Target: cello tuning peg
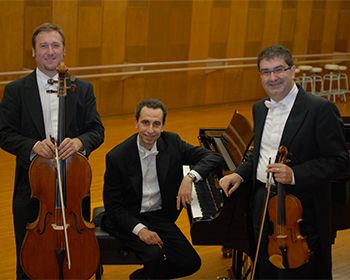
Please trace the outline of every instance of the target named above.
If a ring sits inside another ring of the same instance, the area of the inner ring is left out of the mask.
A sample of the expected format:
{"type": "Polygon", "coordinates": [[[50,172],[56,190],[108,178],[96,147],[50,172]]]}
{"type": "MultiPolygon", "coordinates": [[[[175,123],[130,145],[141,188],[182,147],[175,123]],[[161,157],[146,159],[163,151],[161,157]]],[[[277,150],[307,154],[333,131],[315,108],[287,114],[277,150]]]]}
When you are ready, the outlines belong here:
{"type": "Polygon", "coordinates": [[[68,78],[72,81],[70,82],[75,82],[76,81],[76,77],[75,76],[71,76],[68,78]]]}
{"type": "Polygon", "coordinates": [[[71,92],[75,92],[77,88],[76,85],[72,84],[68,89],[70,89],[71,92]]]}

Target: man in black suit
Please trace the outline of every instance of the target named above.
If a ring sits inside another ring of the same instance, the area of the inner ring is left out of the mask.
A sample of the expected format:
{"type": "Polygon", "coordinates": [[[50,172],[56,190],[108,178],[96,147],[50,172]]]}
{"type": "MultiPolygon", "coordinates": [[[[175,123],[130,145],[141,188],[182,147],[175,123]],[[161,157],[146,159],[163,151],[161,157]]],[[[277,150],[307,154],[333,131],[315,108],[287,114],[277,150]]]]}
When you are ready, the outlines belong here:
{"type": "MultiPolygon", "coordinates": [[[[36,58],[37,67],[31,74],[8,84],[5,88],[4,94],[1,104],[0,131],[0,147],[10,153],[16,155],[16,169],[13,202],[13,209],[17,256],[17,279],[23,279],[27,278],[20,265],[20,252],[23,240],[26,233],[26,222],[33,222],[37,218],[39,206],[37,199],[31,199],[31,190],[28,177],[28,170],[32,159],[37,155],[45,158],[52,159],[52,154],[55,149],[54,145],[50,140],[50,134],[57,139],[58,99],[56,94],[47,94],[46,90],[57,89],[57,85],[52,87],[46,82],[50,77],[57,81],[57,73],[56,68],[63,59],[65,50],[65,40],[63,32],[58,25],[47,23],[38,27],[34,32],[32,39],[32,55],[36,58]]],[[[96,108],[96,101],[91,83],[78,79],[75,83],[77,87],[76,92],[67,91],[66,102],[66,137],[58,148],[59,159],[66,159],[78,151],[88,157],[90,153],[101,145],[104,139],[104,129],[96,108]]]]}
{"type": "Polygon", "coordinates": [[[220,164],[223,160],[220,154],[198,147],[193,146],[183,141],[177,134],[163,131],[168,110],[163,103],[155,99],[147,99],[137,104],[135,124],[138,132],[111,150],[106,157],[106,167],[103,197],[106,214],[102,222],[102,228],[106,231],[122,240],[130,248],[134,251],[144,264],[144,268],[136,271],[129,277],[133,279],[168,279],[182,277],[192,274],[200,268],[201,262],[200,258],[189,242],[175,223],[182,207],[187,208],[187,204],[191,203],[192,182],[206,178],[209,172],[220,164]],[[187,175],[183,176],[183,165],[189,165],[194,167],[187,175]]]}
{"type": "Polygon", "coordinates": [[[265,48],[259,55],[257,62],[263,86],[270,98],[266,98],[254,104],[253,108],[254,130],[255,135],[253,151],[245,162],[240,165],[232,174],[226,176],[219,181],[228,196],[240,186],[241,182],[253,179],[252,215],[256,240],[258,236],[267,178],[267,173],[274,174],[268,178],[283,184],[286,192],[297,197],[301,202],[303,209],[302,217],[303,221],[299,223],[301,235],[306,236],[306,241],[312,253],[308,262],[296,269],[278,269],[269,262],[267,247],[269,241],[268,236],[273,234],[273,225],[266,219],[257,267],[261,279],[312,279],[316,278],[327,279],[332,278],[331,257],[331,181],[347,171],[349,167],[349,153],[345,142],[343,122],[336,105],[328,100],[308,93],[302,88],[294,83],[295,69],[292,55],[289,50],[281,46],[273,46],[265,48]],[[274,163],[278,149],[282,145],[288,149],[290,163],[274,163]],[[269,158],[273,160],[269,165],[269,158]]]}

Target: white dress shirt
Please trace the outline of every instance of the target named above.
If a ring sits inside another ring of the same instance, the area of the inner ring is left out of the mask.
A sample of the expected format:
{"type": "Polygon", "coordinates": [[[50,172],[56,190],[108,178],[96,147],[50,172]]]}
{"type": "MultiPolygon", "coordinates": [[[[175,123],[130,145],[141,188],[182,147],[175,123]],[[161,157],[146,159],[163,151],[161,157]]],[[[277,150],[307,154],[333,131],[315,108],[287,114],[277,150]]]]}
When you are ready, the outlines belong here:
{"type": "MultiPolygon", "coordinates": [[[[142,172],[142,192],[141,213],[146,212],[162,209],[161,204],[162,202],[160,190],[157,174],[156,161],[156,155],[158,154],[157,147],[157,143],[154,144],[151,150],[149,150],[140,145],[139,140],[139,136],[137,136],[137,144],[139,153],[142,172]]],[[[133,228],[133,233],[137,235],[142,228],[148,228],[144,225],[140,223],[133,228]]]]}
{"type": "MultiPolygon", "coordinates": [[[[291,110],[294,104],[298,91],[297,87],[295,83],[291,90],[288,94],[284,99],[277,103],[273,100],[269,101],[266,101],[266,105],[269,109],[266,117],[265,124],[263,130],[260,148],[260,153],[258,162],[257,173],[257,179],[262,182],[265,183],[267,179],[266,167],[269,162],[270,157],[271,159],[271,163],[274,163],[277,155],[281,139],[285,125],[291,110]]],[[[273,180],[271,175],[269,180],[273,180]]],[[[292,185],[294,182],[294,174],[293,179],[292,185]]]]}

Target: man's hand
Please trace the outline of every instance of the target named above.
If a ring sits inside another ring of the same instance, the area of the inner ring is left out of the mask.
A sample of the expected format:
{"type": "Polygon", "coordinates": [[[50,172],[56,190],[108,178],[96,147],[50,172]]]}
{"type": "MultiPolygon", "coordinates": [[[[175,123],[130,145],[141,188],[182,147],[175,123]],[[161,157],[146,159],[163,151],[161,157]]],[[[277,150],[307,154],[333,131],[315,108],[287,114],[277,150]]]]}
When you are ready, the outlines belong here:
{"type": "Polygon", "coordinates": [[[141,240],[147,244],[150,245],[154,245],[158,244],[162,247],[163,246],[163,242],[162,241],[156,232],[151,231],[145,228],[143,228],[139,231],[138,235],[140,239],[141,240]]]}
{"type": "Polygon", "coordinates": [[[293,179],[293,172],[292,168],[284,164],[280,163],[272,163],[274,164],[269,164],[268,163],[266,172],[270,173],[274,173],[274,177],[276,181],[281,183],[284,184],[291,184],[293,179]]]}
{"type": "Polygon", "coordinates": [[[58,149],[59,160],[65,160],[72,155],[80,150],[83,150],[83,145],[81,141],[77,138],[72,138],[74,139],[69,138],[65,138],[61,143],[58,149]]]}
{"type": "Polygon", "coordinates": [[[187,204],[190,204],[193,199],[192,196],[192,179],[188,176],[186,175],[183,179],[180,186],[178,193],[177,200],[177,210],[181,210],[180,209],[181,202],[185,209],[187,209],[187,204]]]}
{"type": "Polygon", "coordinates": [[[55,152],[55,146],[50,140],[46,139],[45,139],[42,141],[37,143],[34,148],[32,152],[38,155],[47,159],[52,159],[55,152]]]}
{"type": "Polygon", "coordinates": [[[224,191],[227,197],[231,195],[240,185],[242,183],[242,179],[241,178],[238,174],[234,173],[232,173],[232,174],[224,176],[224,177],[220,179],[219,183],[221,187],[224,191]],[[229,187],[232,185],[233,186],[230,190],[229,187]]]}

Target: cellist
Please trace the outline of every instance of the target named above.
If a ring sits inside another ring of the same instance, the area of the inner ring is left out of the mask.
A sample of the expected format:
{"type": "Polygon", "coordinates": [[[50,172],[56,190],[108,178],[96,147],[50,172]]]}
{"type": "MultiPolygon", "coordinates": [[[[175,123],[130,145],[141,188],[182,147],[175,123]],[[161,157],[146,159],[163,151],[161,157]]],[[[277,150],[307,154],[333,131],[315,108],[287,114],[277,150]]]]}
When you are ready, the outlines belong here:
{"type": "MultiPolygon", "coordinates": [[[[299,225],[301,235],[305,237],[311,253],[310,257],[304,264],[297,268],[278,268],[269,261],[268,249],[269,237],[273,234],[274,229],[267,215],[262,234],[262,239],[257,262],[257,271],[260,279],[332,279],[330,227],[331,223],[331,181],[347,171],[349,167],[349,155],[343,133],[343,121],[335,104],[328,100],[308,93],[301,87],[294,82],[296,68],[291,52],[283,46],[276,45],[265,48],[258,56],[257,65],[262,84],[269,97],[259,101],[253,105],[254,135],[254,149],[250,154],[247,160],[239,166],[233,173],[222,178],[220,184],[228,197],[241,185],[242,181],[253,179],[253,194],[251,204],[251,210],[255,237],[258,241],[259,229],[262,215],[267,177],[271,179],[273,185],[277,182],[282,183],[286,192],[297,197],[300,201],[303,209],[302,220],[299,225]],[[274,163],[279,147],[283,145],[289,150],[289,161],[284,163],[274,163]],[[268,164],[271,157],[272,162],[268,164]]],[[[272,184],[270,198],[274,195],[276,189],[272,184]]]]}
{"type": "MultiPolygon", "coordinates": [[[[58,111],[58,99],[56,94],[48,94],[47,90],[57,90],[57,84],[49,85],[46,81],[51,78],[57,80],[57,73],[56,68],[63,59],[65,52],[65,40],[64,33],[58,25],[46,23],[36,28],[32,37],[32,55],[36,61],[37,67],[33,72],[26,76],[8,84],[5,88],[3,98],[1,102],[0,133],[0,147],[10,153],[16,155],[16,162],[15,181],[13,201],[13,214],[16,243],[17,265],[17,279],[28,279],[20,265],[19,257],[23,239],[26,233],[26,226],[28,222],[32,222],[38,217],[39,203],[36,199],[31,199],[31,190],[28,177],[28,170],[32,159],[37,155],[51,160],[56,147],[50,140],[50,135],[57,139],[58,111]]],[[[77,87],[76,93],[67,92],[66,137],[58,148],[59,159],[65,160],[78,151],[87,157],[104,142],[104,128],[96,108],[96,100],[91,83],[78,79],[75,83],[77,87]]]]}

